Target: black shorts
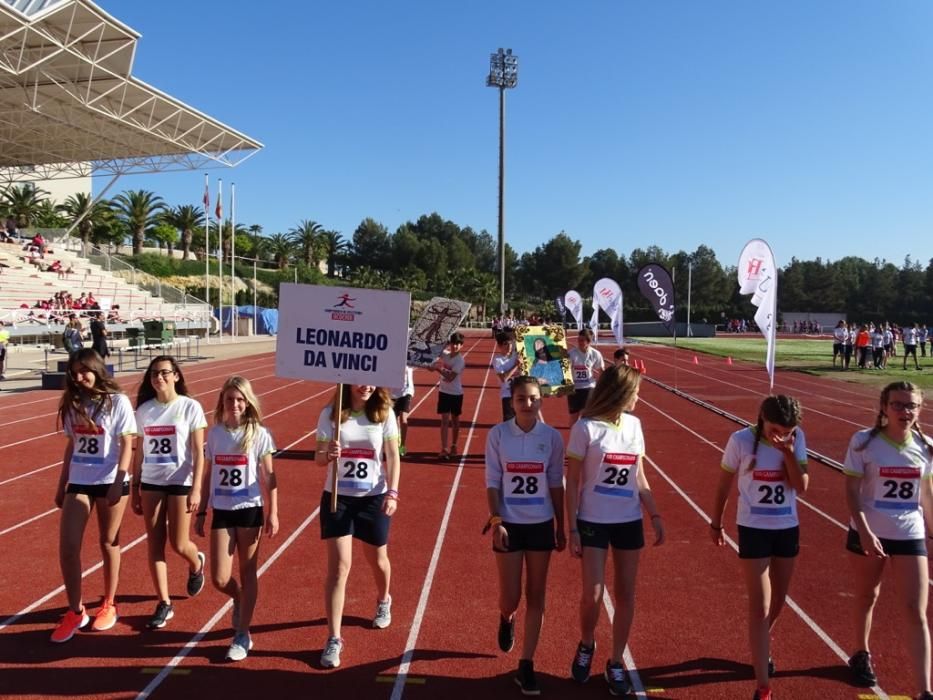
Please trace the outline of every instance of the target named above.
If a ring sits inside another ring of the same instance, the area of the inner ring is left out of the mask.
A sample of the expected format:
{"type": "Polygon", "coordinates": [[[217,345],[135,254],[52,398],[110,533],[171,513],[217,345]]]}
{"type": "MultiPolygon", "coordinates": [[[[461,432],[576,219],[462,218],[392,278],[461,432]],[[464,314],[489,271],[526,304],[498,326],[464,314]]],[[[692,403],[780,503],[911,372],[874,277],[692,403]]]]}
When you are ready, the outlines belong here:
{"type": "Polygon", "coordinates": [[[573,393],[567,396],[568,409],[571,414],[579,413],[585,406],[591,390],[589,387],[584,389],[575,389],[573,393]]]}
{"type": "Polygon", "coordinates": [[[739,541],[739,559],[755,559],[776,557],[787,558],[795,558],[799,552],[799,526],[781,529],[769,529],[749,527],[738,525],[739,541]]]}
{"type": "Polygon", "coordinates": [[[843,343],[833,343],[833,355],[834,359],[837,355],[843,355],[843,343]]]}
{"type": "Polygon", "coordinates": [[[337,494],[337,512],[331,513],[330,508],[331,492],[324,491],[321,498],[320,511],[321,539],[329,539],[349,535],[366,543],[377,547],[387,545],[391,520],[382,510],[385,494],[373,496],[354,497],[337,494]]]}
{"type": "Polygon", "coordinates": [[[512,397],[502,397],[501,400],[503,422],[507,421],[515,417],[514,409],[512,403],[512,397]]]}
{"type": "Polygon", "coordinates": [[[252,528],[261,528],[264,523],[264,514],[262,506],[253,506],[232,510],[228,510],[214,509],[212,517],[211,530],[215,530],[233,528],[247,529],[252,528]]]}
{"type": "MultiPolygon", "coordinates": [[[[82,494],[87,495],[93,498],[106,498],[108,494],[111,484],[98,484],[90,485],[69,483],[66,490],[67,493],[82,494]]],[[[129,495],[130,487],[129,481],[124,481],[122,493],[122,497],[129,495]]]]}
{"type": "Polygon", "coordinates": [[[439,392],[437,404],[437,415],[450,414],[458,417],[462,413],[463,395],[453,395],[439,392]]]}
{"type": "Polygon", "coordinates": [[[917,345],[904,345],[905,354],[905,358],[910,355],[912,355],[916,358],[917,349],[917,345]]]}
{"type": "Polygon", "coordinates": [[[493,545],[493,551],[501,553],[524,551],[553,551],[556,546],[554,524],[553,519],[545,522],[530,524],[523,524],[502,522],[508,534],[508,546],[506,550],[498,549],[493,545]]]}
{"type": "Polygon", "coordinates": [[[168,485],[164,485],[150,484],[142,481],[139,488],[143,491],[152,491],[164,493],[167,495],[176,496],[187,496],[191,493],[192,487],[191,485],[172,484],[168,485]]]}
{"type": "Polygon", "coordinates": [[[402,413],[410,413],[410,408],[412,399],[412,395],[404,395],[395,400],[393,405],[393,409],[396,416],[401,416],[402,413]]]}
{"type": "MultiPolygon", "coordinates": [[[[885,553],[889,556],[927,556],[927,549],[925,539],[901,540],[896,540],[883,538],[879,538],[885,553]]],[[[847,534],[846,549],[858,555],[866,556],[861,546],[860,538],[858,532],[850,527],[847,534]]]]}
{"type": "Polygon", "coordinates": [[[644,534],[643,523],[642,519],[621,523],[594,523],[578,519],[577,526],[581,540],[581,546],[607,549],[611,545],[614,550],[637,550],[644,547],[644,534]]]}

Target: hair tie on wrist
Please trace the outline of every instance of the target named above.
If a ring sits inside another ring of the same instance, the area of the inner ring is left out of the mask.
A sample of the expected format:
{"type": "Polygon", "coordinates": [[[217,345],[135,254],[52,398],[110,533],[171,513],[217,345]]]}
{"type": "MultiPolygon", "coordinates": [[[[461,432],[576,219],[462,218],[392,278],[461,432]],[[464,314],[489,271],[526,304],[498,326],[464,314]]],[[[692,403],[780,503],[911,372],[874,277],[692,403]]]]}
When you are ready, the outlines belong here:
{"type": "Polygon", "coordinates": [[[482,531],[482,534],[485,535],[492,527],[496,527],[500,526],[503,522],[502,518],[497,515],[495,516],[490,516],[487,522],[482,531]]]}

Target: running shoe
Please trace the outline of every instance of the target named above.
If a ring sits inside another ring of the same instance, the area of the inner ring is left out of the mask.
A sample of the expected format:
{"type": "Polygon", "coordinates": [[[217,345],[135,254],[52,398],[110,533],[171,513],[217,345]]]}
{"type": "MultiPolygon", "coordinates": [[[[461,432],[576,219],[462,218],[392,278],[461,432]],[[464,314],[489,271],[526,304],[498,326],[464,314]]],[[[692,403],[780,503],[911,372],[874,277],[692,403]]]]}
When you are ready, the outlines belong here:
{"type": "Polygon", "coordinates": [[[51,636],[51,641],[57,643],[63,643],[69,641],[78,630],[86,626],[91,621],[83,605],[81,611],[76,613],[69,608],[64,615],[59,623],[54,630],[51,636]]]}
{"type": "Polygon", "coordinates": [[[766,687],[761,687],[756,690],[752,700],[774,700],[774,697],[770,689],[766,687]]]}
{"type": "Polygon", "coordinates": [[[404,444],[401,444],[399,448],[399,453],[401,457],[405,456],[407,452],[406,448],[404,444]]]}
{"type": "Polygon", "coordinates": [[[605,678],[608,684],[610,694],[614,696],[627,696],[632,690],[632,686],[621,663],[612,663],[611,660],[607,660],[605,672],[605,678]]]}
{"type": "Polygon", "coordinates": [[[386,600],[378,602],[376,612],[373,621],[373,627],[379,629],[386,629],[392,622],[391,609],[392,600],[391,595],[386,600]]]}
{"type": "Polygon", "coordinates": [[[860,685],[867,687],[873,686],[876,682],[877,678],[873,670],[869,652],[861,650],[853,655],[848,661],[848,665],[852,671],[856,682],[860,685]]]}
{"type": "Polygon", "coordinates": [[[320,660],[322,666],[326,668],[336,668],[340,666],[340,657],[343,647],[343,640],[336,637],[329,637],[320,660]]]}
{"type": "Polygon", "coordinates": [[[514,645],[514,619],[508,620],[500,614],[500,618],[498,630],[498,643],[500,650],[506,653],[511,651],[514,645]]]}
{"type": "Polygon", "coordinates": [[[160,600],[157,604],[154,612],[146,626],[150,629],[158,629],[162,628],[166,625],[167,621],[173,618],[174,614],[173,606],[169,603],[160,600]]]}
{"type": "Polygon", "coordinates": [[[540,689],[534,672],[533,661],[526,659],[520,659],[517,672],[514,678],[515,683],[519,686],[523,695],[530,696],[536,696],[540,695],[540,689]]]}
{"type": "Polygon", "coordinates": [[[105,599],[93,622],[92,629],[96,631],[103,631],[111,629],[116,623],[119,618],[117,608],[113,600],[105,599]]]}
{"type": "Polygon", "coordinates": [[[253,647],[253,643],[248,632],[236,634],[226,654],[226,660],[236,662],[247,658],[249,652],[253,647]]]}
{"type": "Polygon", "coordinates": [[[572,663],[571,674],[574,680],[579,683],[584,683],[589,679],[593,656],[596,648],[595,641],[591,647],[585,646],[581,641],[578,645],[574,659],[572,663]]]}
{"type": "Polygon", "coordinates": [[[200,567],[198,571],[194,573],[189,573],[187,584],[187,593],[189,597],[193,597],[200,593],[204,586],[205,580],[204,574],[205,572],[205,556],[203,552],[198,552],[197,556],[200,562],[200,567]]]}

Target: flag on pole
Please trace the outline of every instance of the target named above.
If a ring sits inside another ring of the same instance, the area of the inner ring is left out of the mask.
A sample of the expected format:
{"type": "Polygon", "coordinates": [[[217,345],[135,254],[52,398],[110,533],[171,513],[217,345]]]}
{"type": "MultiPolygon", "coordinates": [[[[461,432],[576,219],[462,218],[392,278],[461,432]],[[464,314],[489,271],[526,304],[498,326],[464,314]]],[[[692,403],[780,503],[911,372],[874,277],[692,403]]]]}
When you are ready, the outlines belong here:
{"type": "Polygon", "coordinates": [[[216,203],[215,210],[215,218],[217,221],[221,221],[223,217],[222,196],[221,192],[219,187],[216,203]]]}
{"type": "Polygon", "coordinates": [[[663,322],[668,331],[672,331],[674,322],[674,290],[672,278],[666,268],[656,263],[647,263],[638,272],[638,287],[643,296],[650,302],[658,316],[663,322]]]}
{"type": "Polygon", "coordinates": [[[564,305],[576,323],[578,331],[583,329],[583,300],[579,293],[574,290],[569,290],[564,296],[564,305]]]}
{"type": "Polygon", "coordinates": [[[593,309],[591,318],[589,324],[589,326],[592,331],[594,336],[593,342],[596,346],[600,343],[598,342],[599,334],[599,305],[595,295],[595,289],[594,291],[594,297],[592,301],[592,305],[593,309]]]}
{"type": "Polygon", "coordinates": [[[767,341],[766,367],[770,381],[770,386],[773,390],[775,364],[776,334],[777,271],[772,250],[766,241],[755,238],[746,244],[740,255],[738,267],[738,279],[741,294],[752,294],[751,302],[758,308],[753,318],[767,341]]]}
{"type": "Polygon", "coordinates": [[[210,200],[209,193],[209,186],[206,178],[205,182],[205,186],[203,198],[203,202],[205,214],[207,218],[209,211],[210,200]]]}
{"type": "Polygon", "coordinates": [[[617,282],[609,278],[602,278],[595,283],[594,290],[594,302],[609,316],[611,328],[618,345],[623,345],[623,312],[622,308],[623,298],[622,292],[617,282]]]}

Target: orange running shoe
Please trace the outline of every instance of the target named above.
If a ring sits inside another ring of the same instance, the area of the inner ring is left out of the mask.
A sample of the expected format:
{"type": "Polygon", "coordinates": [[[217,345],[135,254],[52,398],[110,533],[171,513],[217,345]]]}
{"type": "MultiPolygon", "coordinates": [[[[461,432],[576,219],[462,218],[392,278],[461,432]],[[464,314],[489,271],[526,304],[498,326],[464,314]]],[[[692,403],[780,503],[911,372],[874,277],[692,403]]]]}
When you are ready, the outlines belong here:
{"type": "Polygon", "coordinates": [[[92,627],[93,631],[103,631],[111,629],[116,623],[119,617],[116,605],[113,600],[105,599],[100,609],[95,617],[92,627]]]}
{"type": "Polygon", "coordinates": [[[69,641],[78,630],[86,626],[90,620],[83,605],[81,611],[77,614],[69,608],[51,635],[51,641],[55,643],[63,643],[69,641]]]}

